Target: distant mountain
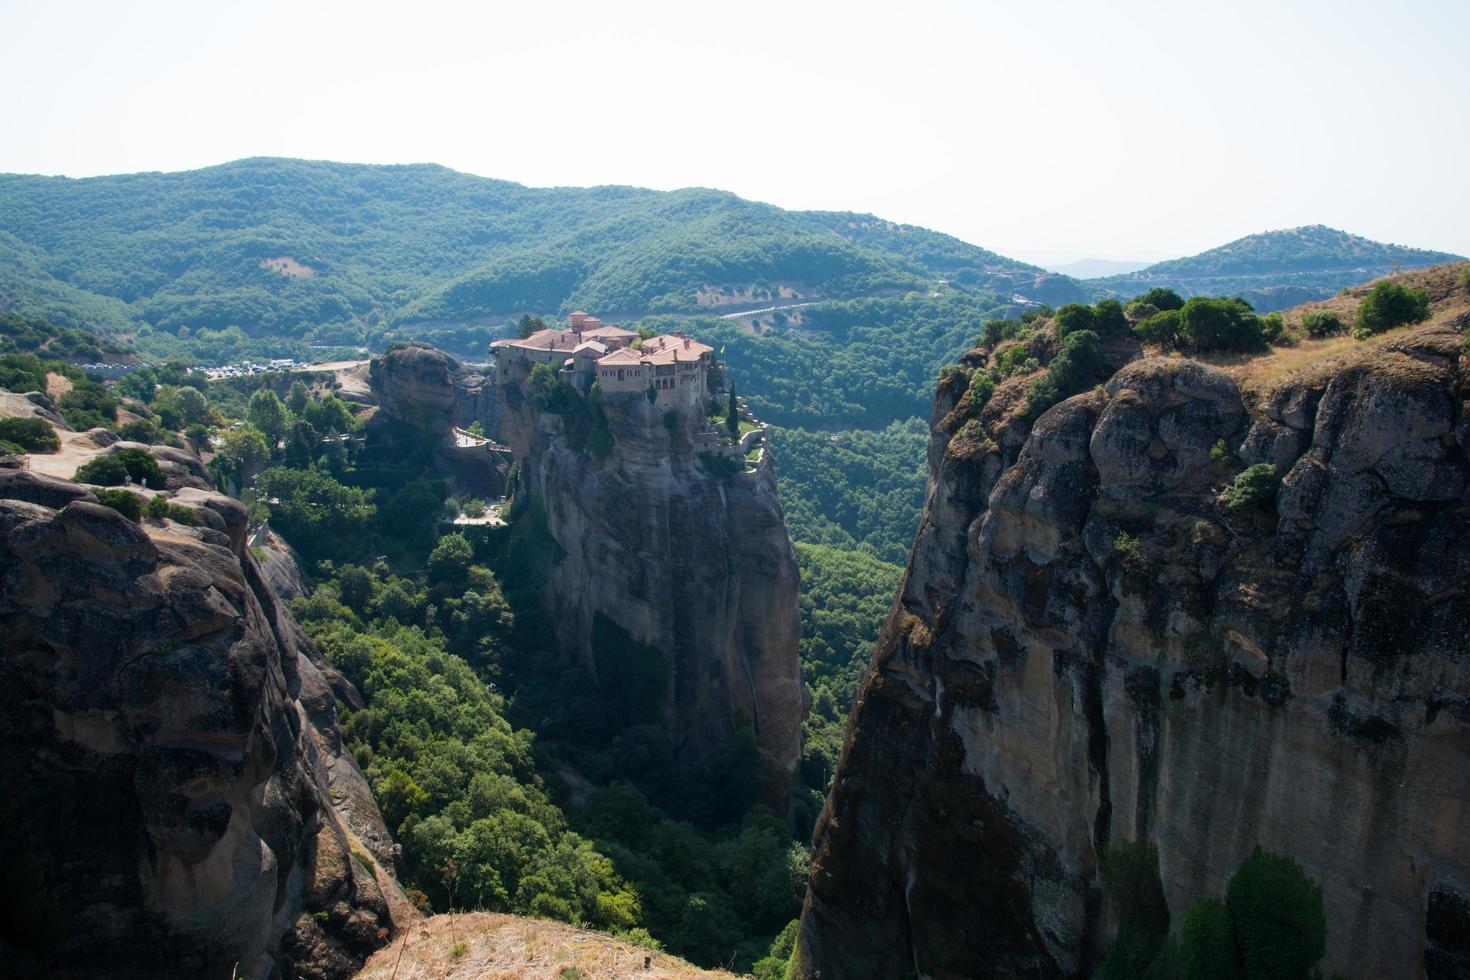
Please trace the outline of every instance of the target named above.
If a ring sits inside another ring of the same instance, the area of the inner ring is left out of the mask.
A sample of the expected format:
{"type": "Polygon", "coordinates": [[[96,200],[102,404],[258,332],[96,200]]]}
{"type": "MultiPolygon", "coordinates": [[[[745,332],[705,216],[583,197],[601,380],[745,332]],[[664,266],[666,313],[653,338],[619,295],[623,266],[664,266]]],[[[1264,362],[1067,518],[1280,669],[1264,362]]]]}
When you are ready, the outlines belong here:
{"type": "Polygon", "coordinates": [[[1136,272],[1089,279],[1084,283],[1099,296],[1129,297],[1159,285],[1172,288],[1186,296],[1202,294],[1242,295],[1263,313],[1329,297],[1342,289],[1400,269],[1423,267],[1462,259],[1454,254],[1381,243],[1319,224],[1251,235],[1194,256],[1156,263],[1136,272]]]}
{"type": "Polygon", "coordinates": [[[1093,258],[1085,258],[1068,263],[1045,265],[1048,271],[1078,279],[1087,279],[1133,272],[1146,268],[1150,263],[1142,261],[1127,261],[1093,258]]]}
{"type": "Polygon", "coordinates": [[[787,211],[715,190],[654,191],[628,187],[538,189],[427,165],[376,166],[259,157],[195,171],[77,179],[0,174],[0,309],[45,317],[57,323],[142,333],[192,334],[236,326],[248,335],[329,344],[373,342],[400,325],[484,323],[527,311],[550,312],[582,307],[615,316],[761,306],[817,298],[852,298],[934,289],[942,279],[952,288],[1053,303],[1084,296],[1076,282],[932,231],[861,214],[787,211]]]}

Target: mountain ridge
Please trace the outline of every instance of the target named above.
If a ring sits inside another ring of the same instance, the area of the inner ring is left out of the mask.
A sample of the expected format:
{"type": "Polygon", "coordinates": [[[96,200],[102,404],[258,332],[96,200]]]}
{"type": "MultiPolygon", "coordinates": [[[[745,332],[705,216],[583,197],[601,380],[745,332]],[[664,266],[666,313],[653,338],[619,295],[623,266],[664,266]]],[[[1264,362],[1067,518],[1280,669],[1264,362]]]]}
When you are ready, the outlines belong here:
{"type": "Polygon", "coordinates": [[[789,211],[706,187],[659,191],[616,185],[582,188],[538,188],[454,171],[436,164],[370,165],[253,157],[198,170],[76,178],[4,174],[0,182],[0,308],[123,333],[238,328],[252,336],[280,336],[320,343],[357,343],[393,327],[435,320],[461,321],[585,307],[620,313],[695,312],[751,286],[765,295],[840,298],[924,289],[943,277],[966,289],[997,291],[1048,301],[1082,295],[1075,282],[939,233],[858,213],[789,211]]]}
{"type": "Polygon", "coordinates": [[[1299,303],[1325,299],[1340,290],[1388,273],[1396,268],[1409,269],[1456,261],[1464,257],[1449,253],[1379,242],[1320,224],[1254,233],[1191,256],[1161,261],[1134,272],[1083,280],[1098,296],[1113,296],[1125,299],[1158,286],[1172,288],[1186,296],[1209,294],[1241,294],[1262,312],[1290,307],[1299,303]]]}

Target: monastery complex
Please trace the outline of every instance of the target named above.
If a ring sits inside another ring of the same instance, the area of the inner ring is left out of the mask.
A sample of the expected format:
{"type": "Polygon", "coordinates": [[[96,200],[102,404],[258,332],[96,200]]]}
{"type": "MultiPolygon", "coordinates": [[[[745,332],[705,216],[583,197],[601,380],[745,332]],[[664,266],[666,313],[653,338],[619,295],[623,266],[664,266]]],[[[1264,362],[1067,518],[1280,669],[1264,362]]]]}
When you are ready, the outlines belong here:
{"type": "Polygon", "coordinates": [[[525,338],[496,340],[491,346],[496,358],[499,380],[503,384],[525,380],[534,365],[542,363],[556,366],[564,378],[585,392],[595,379],[602,392],[652,392],[655,404],[664,408],[696,408],[701,418],[710,393],[708,379],[713,348],[679,332],[640,340],[637,333],[611,325],[580,311],[572,313],[567,327],[541,330],[525,338]]]}

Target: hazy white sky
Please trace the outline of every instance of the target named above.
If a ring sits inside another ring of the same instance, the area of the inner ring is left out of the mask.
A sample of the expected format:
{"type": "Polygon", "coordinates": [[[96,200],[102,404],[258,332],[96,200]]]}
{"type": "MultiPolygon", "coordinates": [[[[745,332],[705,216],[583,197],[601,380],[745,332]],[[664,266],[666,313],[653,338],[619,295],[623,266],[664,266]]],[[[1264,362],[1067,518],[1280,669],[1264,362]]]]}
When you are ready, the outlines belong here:
{"type": "Polygon", "coordinates": [[[1034,262],[1074,257],[1155,258],[1195,252],[1254,231],[1320,222],[1383,240],[1470,253],[1470,0],[1064,0],[726,3],[488,2],[92,2],[0,0],[0,171],[75,175],[195,168],[247,156],[276,155],[368,162],[429,162],[534,185],[621,183],[661,188],[708,185],[791,208],[853,209],[934,228],[1034,262]]]}

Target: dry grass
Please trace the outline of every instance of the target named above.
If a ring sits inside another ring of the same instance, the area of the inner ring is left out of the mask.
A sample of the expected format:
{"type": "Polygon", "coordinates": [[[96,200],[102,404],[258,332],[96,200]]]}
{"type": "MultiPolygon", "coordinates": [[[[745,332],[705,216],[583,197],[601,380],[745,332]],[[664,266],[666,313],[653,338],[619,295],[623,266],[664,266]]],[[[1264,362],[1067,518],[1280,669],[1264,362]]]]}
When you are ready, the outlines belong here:
{"type": "MultiPolygon", "coordinates": [[[[1302,336],[1295,345],[1272,348],[1268,353],[1249,355],[1223,353],[1195,355],[1196,359],[1220,368],[1233,377],[1248,402],[1258,399],[1285,380],[1310,372],[1330,371],[1365,356],[1371,356],[1375,349],[1412,331],[1443,325],[1470,311],[1470,291],[1458,283],[1461,270],[1470,269],[1470,263],[1455,263],[1406,272],[1382,279],[1392,279],[1411,289],[1423,288],[1430,294],[1433,315],[1425,323],[1397,328],[1358,342],[1347,334],[1319,339],[1302,336]]],[[[1344,290],[1330,299],[1301,305],[1282,312],[1289,332],[1299,332],[1303,315],[1311,311],[1328,310],[1335,312],[1349,331],[1361,301],[1380,279],[1344,290]]]]}
{"type": "Polygon", "coordinates": [[[601,934],[550,921],[499,914],[477,912],[454,915],[452,934],[448,915],[440,915],[417,922],[368,961],[357,980],[389,980],[396,975],[396,980],[508,980],[521,977],[552,980],[602,980],[606,978],[716,978],[733,976],[722,971],[702,971],[681,960],[601,934]]]}

